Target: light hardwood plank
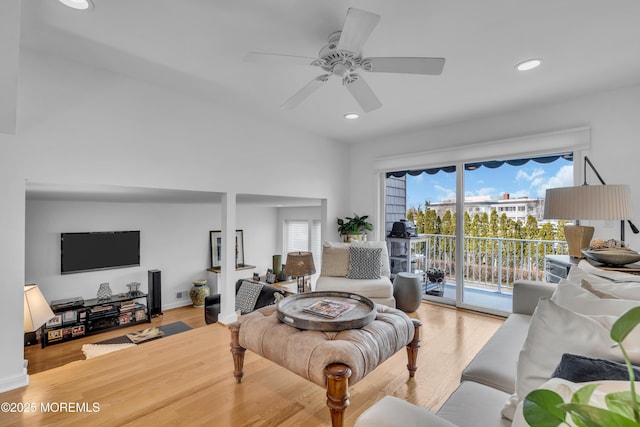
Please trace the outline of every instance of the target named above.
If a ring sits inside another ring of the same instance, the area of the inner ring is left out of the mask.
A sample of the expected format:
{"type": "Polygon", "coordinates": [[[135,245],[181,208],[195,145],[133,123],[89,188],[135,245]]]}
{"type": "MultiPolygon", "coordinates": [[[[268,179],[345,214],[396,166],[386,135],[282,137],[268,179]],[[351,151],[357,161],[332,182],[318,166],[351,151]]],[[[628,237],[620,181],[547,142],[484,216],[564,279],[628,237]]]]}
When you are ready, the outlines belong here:
{"type": "MultiPolygon", "coordinates": [[[[0,413],[0,426],[79,425],[111,426],[130,425],[300,426],[329,426],[330,422],[324,389],[247,350],[244,364],[245,374],[242,384],[234,383],[232,358],[229,350],[230,334],[226,326],[219,324],[205,325],[201,308],[186,307],[165,312],[163,317],[153,319],[155,325],[181,320],[192,326],[192,330],[84,361],[80,348],[83,343],[100,341],[129,332],[126,328],[44,348],[30,347],[24,351],[30,362],[30,386],[0,394],[0,401],[38,404],[38,412],[21,414],[0,413]],[[62,403],[99,404],[99,412],[42,412],[39,405],[62,403]]],[[[422,343],[418,356],[418,370],[414,379],[409,379],[406,367],[406,351],[399,351],[351,389],[351,406],[346,410],[345,425],[351,426],[362,412],[385,395],[393,395],[418,405],[437,410],[459,383],[461,371],[501,324],[503,319],[430,303],[423,303],[412,316],[422,320],[422,343]]],[[[136,325],[130,330],[139,330],[141,325],[136,325]]]]}

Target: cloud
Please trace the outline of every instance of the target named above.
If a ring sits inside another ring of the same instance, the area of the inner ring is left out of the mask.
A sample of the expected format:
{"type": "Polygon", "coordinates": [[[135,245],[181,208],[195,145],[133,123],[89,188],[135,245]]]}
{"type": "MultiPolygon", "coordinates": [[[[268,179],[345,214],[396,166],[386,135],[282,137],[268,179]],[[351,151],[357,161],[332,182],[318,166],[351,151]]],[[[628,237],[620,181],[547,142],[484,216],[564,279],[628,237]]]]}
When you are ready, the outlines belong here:
{"type": "Polygon", "coordinates": [[[535,180],[545,174],[544,170],[540,168],[536,168],[529,174],[525,171],[521,169],[518,170],[515,178],[517,182],[518,181],[525,181],[530,182],[535,180]]]}
{"type": "Polygon", "coordinates": [[[551,188],[573,186],[573,166],[566,165],[568,166],[562,166],[554,176],[545,181],[540,182],[536,187],[534,193],[537,197],[544,198],[547,189],[551,188]]]}

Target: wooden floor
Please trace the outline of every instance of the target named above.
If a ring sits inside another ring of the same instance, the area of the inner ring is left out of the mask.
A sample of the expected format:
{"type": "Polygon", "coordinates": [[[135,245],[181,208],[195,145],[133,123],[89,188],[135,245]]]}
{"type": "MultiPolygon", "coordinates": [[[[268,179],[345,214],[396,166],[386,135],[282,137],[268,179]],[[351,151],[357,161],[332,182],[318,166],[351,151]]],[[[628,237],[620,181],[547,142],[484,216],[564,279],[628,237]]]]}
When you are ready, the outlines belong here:
{"type": "MultiPolygon", "coordinates": [[[[0,426],[85,425],[99,426],[142,425],[289,426],[330,426],[324,389],[247,350],[244,365],[245,374],[242,384],[236,384],[233,375],[233,363],[229,349],[230,335],[226,326],[220,324],[204,325],[202,308],[184,307],[165,312],[164,316],[154,319],[154,325],[165,324],[180,320],[190,325],[192,330],[87,360],[80,350],[83,343],[92,343],[131,332],[121,329],[43,348],[33,346],[25,349],[25,356],[29,361],[30,386],[0,394],[0,402],[13,403],[16,410],[21,405],[36,412],[16,414],[0,412],[0,426]],[[63,408],[69,401],[76,407],[63,408]]],[[[503,319],[425,302],[412,316],[422,320],[422,344],[418,357],[418,370],[414,379],[408,379],[406,351],[398,352],[351,389],[351,406],[346,410],[345,425],[352,426],[359,414],[385,395],[393,395],[427,408],[438,409],[458,384],[461,371],[499,326],[503,319]]],[[[139,325],[127,329],[139,330],[139,325]]]]}

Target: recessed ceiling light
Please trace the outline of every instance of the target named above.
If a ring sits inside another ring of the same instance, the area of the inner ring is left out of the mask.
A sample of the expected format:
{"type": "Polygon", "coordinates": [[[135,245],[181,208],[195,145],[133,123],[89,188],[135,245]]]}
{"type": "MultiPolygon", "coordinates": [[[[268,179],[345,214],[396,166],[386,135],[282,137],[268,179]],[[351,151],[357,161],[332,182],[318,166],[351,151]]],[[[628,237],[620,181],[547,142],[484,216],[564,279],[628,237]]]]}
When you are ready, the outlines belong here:
{"type": "Polygon", "coordinates": [[[344,115],[345,119],[352,120],[359,118],[359,114],[355,113],[348,113],[344,115]]]}
{"type": "Polygon", "coordinates": [[[518,64],[515,68],[519,71],[527,71],[532,70],[539,67],[542,63],[542,59],[529,59],[518,64]]]}
{"type": "Polygon", "coordinates": [[[90,0],[58,0],[65,5],[74,9],[81,10],[86,10],[92,8],[92,4],[90,0]]]}

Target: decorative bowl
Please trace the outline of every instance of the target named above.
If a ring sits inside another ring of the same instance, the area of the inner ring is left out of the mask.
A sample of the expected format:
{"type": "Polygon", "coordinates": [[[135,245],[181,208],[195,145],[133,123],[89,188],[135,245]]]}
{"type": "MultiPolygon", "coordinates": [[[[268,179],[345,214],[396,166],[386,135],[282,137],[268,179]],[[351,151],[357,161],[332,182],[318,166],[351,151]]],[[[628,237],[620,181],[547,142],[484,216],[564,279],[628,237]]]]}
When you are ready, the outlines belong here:
{"type": "Polygon", "coordinates": [[[586,257],[600,263],[610,265],[614,265],[616,266],[629,264],[640,261],[640,254],[634,251],[626,250],[591,250],[585,249],[581,251],[586,257]]]}

